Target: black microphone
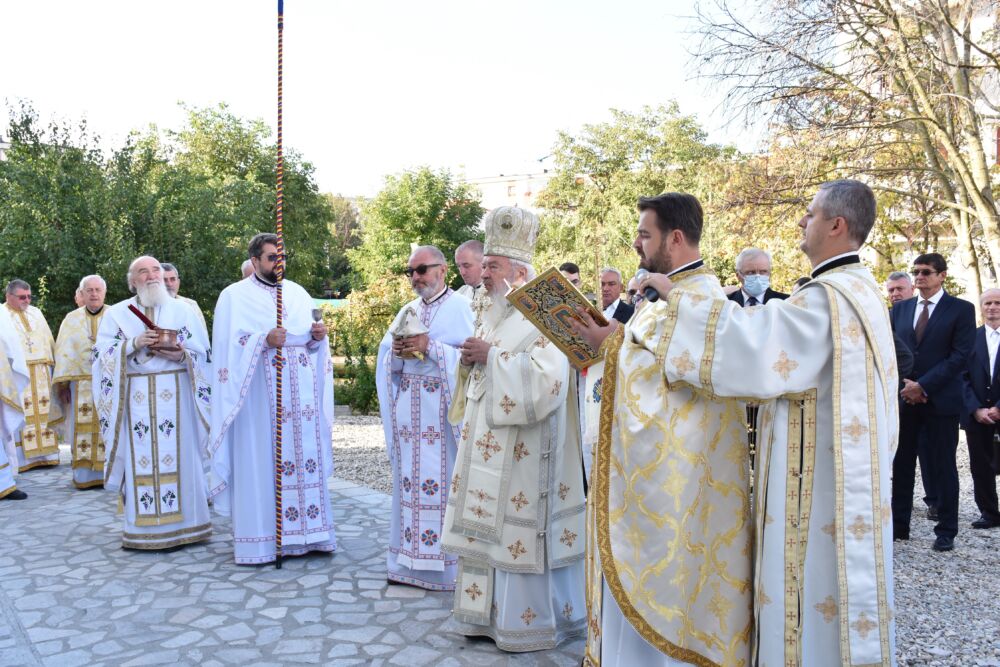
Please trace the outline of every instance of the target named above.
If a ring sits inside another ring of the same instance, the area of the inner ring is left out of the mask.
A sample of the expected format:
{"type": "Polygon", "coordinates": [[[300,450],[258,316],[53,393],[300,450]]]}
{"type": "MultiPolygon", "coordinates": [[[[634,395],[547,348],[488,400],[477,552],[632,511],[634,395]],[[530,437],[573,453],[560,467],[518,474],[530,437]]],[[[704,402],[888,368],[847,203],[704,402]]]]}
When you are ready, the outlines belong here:
{"type": "MultiPolygon", "coordinates": [[[[660,298],[660,294],[653,286],[647,286],[643,291],[643,295],[646,300],[650,302],[657,302],[660,298]]],[[[640,283],[649,277],[649,271],[645,269],[640,268],[635,275],[635,279],[640,283]]]]}

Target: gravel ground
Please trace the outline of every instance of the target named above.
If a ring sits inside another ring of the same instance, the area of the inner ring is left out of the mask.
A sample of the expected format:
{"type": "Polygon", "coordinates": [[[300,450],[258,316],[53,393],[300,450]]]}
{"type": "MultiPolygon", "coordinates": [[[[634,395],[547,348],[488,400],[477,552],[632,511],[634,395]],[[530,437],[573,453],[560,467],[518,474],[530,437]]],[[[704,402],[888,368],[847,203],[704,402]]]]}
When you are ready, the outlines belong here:
{"type": "MultiPolygon", "coordinates": [[[[1000,667],[1000,530],[974,530],[968,525],[980,515],[973,500],[966,445],[963,436],[959,445],[958,458],[961,489],[959,533],[952,553],[938,553],[931,550],[934,523],[924,518],[921,487],[918,472],[914,516],[909,542],[894,542],[895,602],[897,621],[897,657],[900,665],[973,667],[1000,667]]],[[[391,494],[391,480],[381,421],[378,417],[337,417],[334,435],[336,476],[391,494]]]]}

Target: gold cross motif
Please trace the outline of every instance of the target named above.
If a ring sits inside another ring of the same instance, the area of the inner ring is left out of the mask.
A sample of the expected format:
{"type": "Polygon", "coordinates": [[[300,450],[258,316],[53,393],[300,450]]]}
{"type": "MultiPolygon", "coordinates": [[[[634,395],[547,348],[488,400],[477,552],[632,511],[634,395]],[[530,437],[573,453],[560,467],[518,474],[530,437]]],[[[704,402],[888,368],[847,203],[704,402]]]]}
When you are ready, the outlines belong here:
{"type": "Polygon", "coordinates": [[[529,606],[520,617],[525,623],[526,625],[530,625],[533,620],[538,616],[529,606]]]}
{"type": "Polygon", "coordinates": [[[518,494],[511,498],[512,505],[514,504],[516,511],[520,511],[525,506],[529,504],[529,502],[523,492],[524,491],[519,491],[518,494]]]}
{"type": "Polygon", "coordinates": [[[474,602],[479,597],[483,595],[483,592],[474,581],[471,586],[465,589],[464,591],[474,602]]]}
{"type": "Polygon", "coordinates": [[[878,627],[877,623],[868,618],[866,612],[862,611],[855,622],[850,625],[856,630],[863,640],[866,640],[870,632],[878,627]]]}
{"type": "Polygon", "coordinates": [[[514,448],[514,455],[515,461],[519,461],[530,454],[524,442],[518,442],[514,448]]]}
{"type": "Polygon", "coordinates": [[[564,544],[569,548],[572,548],[573,544],[577,538],[577,534],[570,531],[564,528],[564,533],[560,538],[560,542],[564,544]]]}
{"type": "Polygon", "coordinates": [[[679,375],[684,376],[695,368],[695,364],[693,362],[689,351],[685,349],[681,355],[670,359],[671,363],[673,364],[679,375]]]}
{"type": "Polygon", "coordinates": [[[475,446],[480,450],[483,460],[488,462],[492,455],[500,451],[501,449],[495,438],[489,430],[486,434],[475,442],[475,446]]]}
{"type": "Polygon", "coordinates": [[[872,531],[872,526],[864,521],[863,517],[859,513],[855,518],[852,524],[847,527],[847,529],[855,538],[859,540],[863,539],[866,534],[872,531]]]}
{"type": "Polygon", "coordinates": [[[512,544],[508,545],[508,549],[511,554],[512,558],[516,561],[520,556],[526,554],[527,552],[521,540],[519,539],[512,544]]]}
{"type": "Polygon", "coordinates": [[[843,334],[851,340],[852,344],[857,345],[862,334],[862,331],[857,320],[852,318],[848,326],[844,328],[843,334]]]}
{"type": "Polygon", "coordinates": [[[850,425],[845,429],[845,433],[851,438],[852,442],[857,443],[861,437],[868,433],[869,429],[861,423],[857,416],[854,416],[850,425]]]}
{"type": "Polygon", "coordinates": [[[787,381],[792,371],[798,368],[799,363],[789,358],[786,352],[782,351],[779,356],[778,361],[771,368],[780,375],[782,379],[787,381]]]}
{"type": "Polygon", "coordinates": [[[509,415],[517,404],[507,395],[505,393],[499,404],[505,413],[509,415]]]}

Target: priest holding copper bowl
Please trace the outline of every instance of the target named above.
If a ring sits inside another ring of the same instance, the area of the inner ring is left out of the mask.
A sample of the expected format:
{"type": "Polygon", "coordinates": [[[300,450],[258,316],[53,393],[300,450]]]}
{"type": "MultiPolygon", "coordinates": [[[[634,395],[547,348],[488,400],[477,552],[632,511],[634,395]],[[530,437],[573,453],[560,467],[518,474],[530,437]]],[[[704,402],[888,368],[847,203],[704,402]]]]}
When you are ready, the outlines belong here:
{"type": "Polygon", "coordinates": [[[134,296],[110,307],[99,327],[92,370],[96,408],[106,450],[105,488],[118,494],[123,506],[123,549],[169,550],[208,538],[211,533],[204,468],[204,444],[208,436],[210,383],[206,375],[210,344],[192,308],[170,297],[164,285],[160,262],[152,256],[137,257],[128,268],[127,283],[134,296]]]}

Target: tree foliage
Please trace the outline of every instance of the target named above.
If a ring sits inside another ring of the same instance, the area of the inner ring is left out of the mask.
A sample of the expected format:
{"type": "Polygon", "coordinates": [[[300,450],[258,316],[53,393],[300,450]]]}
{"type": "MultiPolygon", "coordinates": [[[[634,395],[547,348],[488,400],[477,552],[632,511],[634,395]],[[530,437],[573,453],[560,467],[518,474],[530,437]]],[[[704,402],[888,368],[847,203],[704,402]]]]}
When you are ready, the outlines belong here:
{"type": "MultiPolygon", "coordinates": [[[[54,327],[72,307],[74,290],[83,274],[98,273],[107,279],[109,304],[126,297],[125,275],[128,263],[137,255],[148,254],[178,266],[182,281],[181,293],[196,299],[209,316],[221,289],[240,278],[239,270],[251,235],[275,228],[276,150],[263,123],[236,118],[224,107],[188,110],[188,123],[178,132],[162,132],[155,127],[133,135],[105,160],[83,123],[76,129],[54,121],[44,128],[30,106],[12,109],[10,127],[11,148],[0,166],[0,262],[4,279],[18,277],[46,287],[48,293],[41,304],[54,327]]],[[[333,244],[331,202],[319,194],[313,178],[313,167],[293,152],[285,158],[285,236],[289,251],[288,276],[316,295],[332,277],[328,251],[333,244]]]]}
{"type": "Polygon", "coordinates": [[[447,170],[435,171],[426,166],[415,171],[386,177],[384,188],[362,207],[361,244],[346,251],[360,285],[368,285],[390,274],[403,271],[409,256],[411,244],[436,246],[446,255],[453,280],[458,276],[453,257],[455,248],[466,240],[483,237],[478,225],[485,212],[479,202],[479,194],[471,186],[455,181],[447,170]]]}

